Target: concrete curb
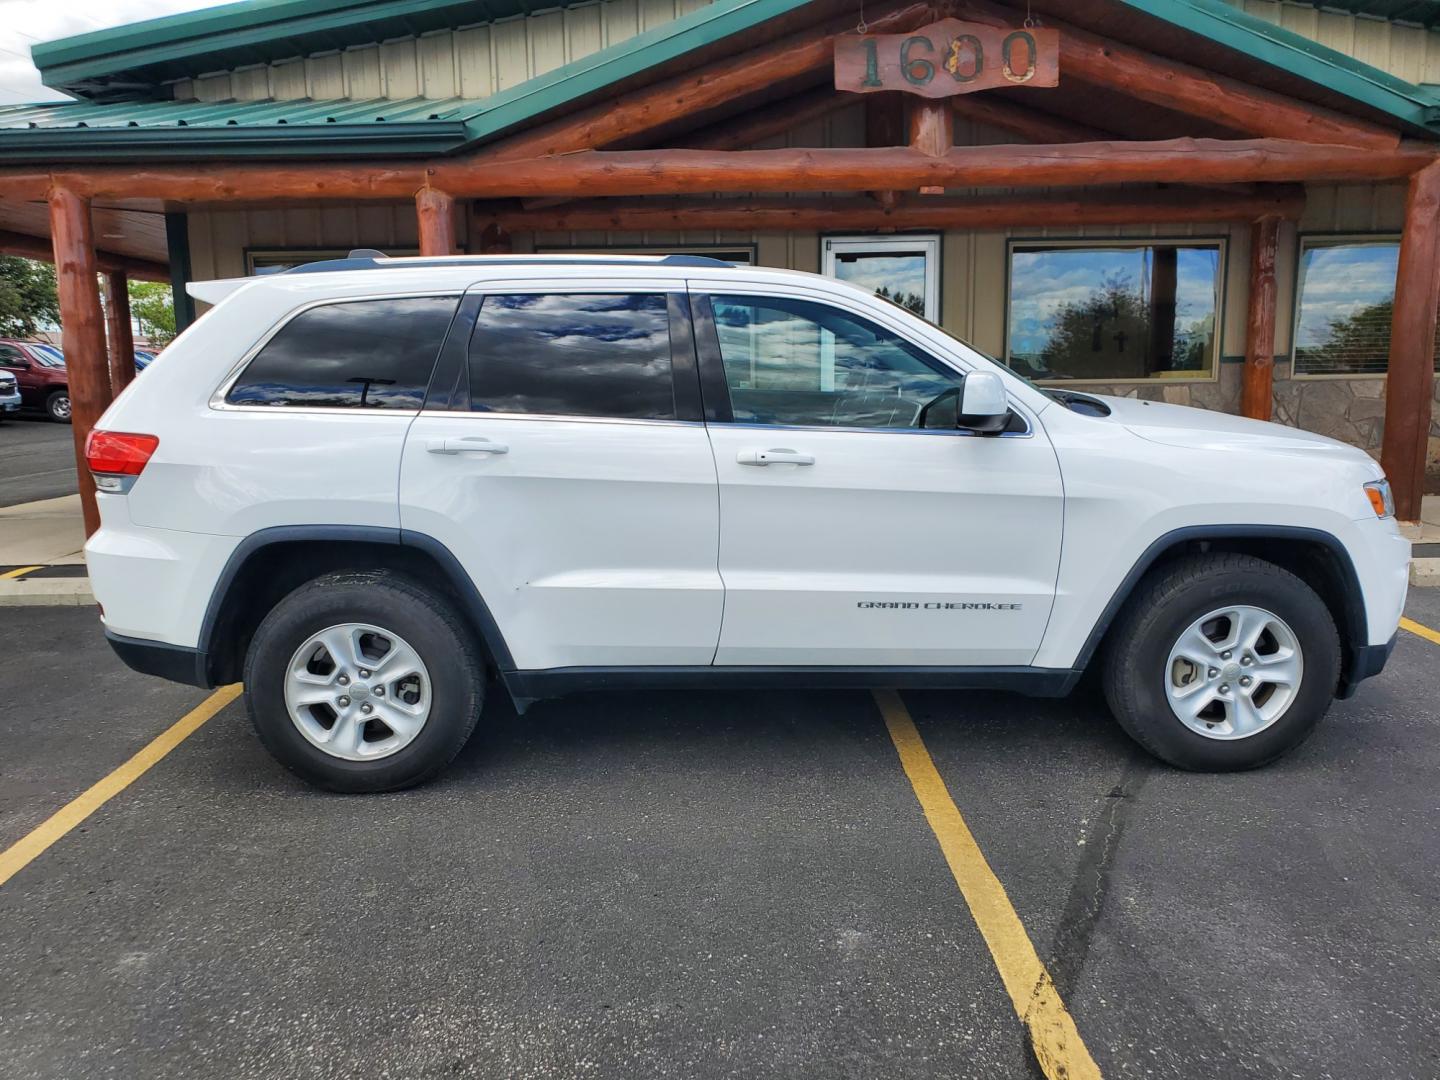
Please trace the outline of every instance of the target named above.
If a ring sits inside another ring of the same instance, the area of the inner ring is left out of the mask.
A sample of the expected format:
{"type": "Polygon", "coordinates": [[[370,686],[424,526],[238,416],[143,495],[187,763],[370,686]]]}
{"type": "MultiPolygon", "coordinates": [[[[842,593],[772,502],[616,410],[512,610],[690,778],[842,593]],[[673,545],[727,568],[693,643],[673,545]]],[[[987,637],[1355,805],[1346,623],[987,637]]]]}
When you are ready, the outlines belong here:
{"type": "Polygon", "coordinates": [[[1415,587],[1440,587],[1440,558],[1418,558],[1412,560],[1410,571],[1410,584],[1415,587]]]}
{"type": "Polygon", "coordinates": [[[12,580],[0,580],[0,607],[11,606],[84,606],[94,604],[95,599],[87,577],[64,578],[51,577],[43,578],[12,580]]]}

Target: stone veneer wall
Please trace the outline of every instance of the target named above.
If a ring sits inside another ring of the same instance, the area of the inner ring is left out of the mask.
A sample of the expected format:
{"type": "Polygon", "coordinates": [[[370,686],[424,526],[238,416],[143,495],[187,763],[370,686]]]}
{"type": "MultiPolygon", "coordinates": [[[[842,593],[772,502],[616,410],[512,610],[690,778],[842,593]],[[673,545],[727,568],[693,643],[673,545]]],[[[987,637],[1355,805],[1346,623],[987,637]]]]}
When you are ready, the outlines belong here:
{"type": "MultiPolygon", "coordinates": [[[[1277,357],[1274,374],[1274,421],[1322,434],[1364,449],[1378,459],[1383,437],[1385,398],[1385,378],[1340,378],[1292,379],[1290,360],[1277,357]]],[[[1232,413],[1239,413],[1243,363],[1222,363],[1218,381],[1198,382],[1097,385],[1091,384],[1074,385],[1076,390],[1205,408],[1232,413]]],[[[1440,378],[1436,380],[1427,454],[1426,492],[1440,492],[1440,378]]]]}

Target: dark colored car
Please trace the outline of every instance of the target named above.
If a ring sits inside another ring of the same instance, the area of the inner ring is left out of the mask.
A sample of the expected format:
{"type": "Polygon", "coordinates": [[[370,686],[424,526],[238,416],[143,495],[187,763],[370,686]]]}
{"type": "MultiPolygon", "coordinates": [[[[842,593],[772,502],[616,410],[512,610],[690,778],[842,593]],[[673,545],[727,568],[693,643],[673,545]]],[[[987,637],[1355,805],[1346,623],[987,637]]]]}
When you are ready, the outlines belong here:
{"type": "Polygon", "coordinates": [[[0,338],[0,369],[15,376],[24,407],[44,410],[53,421],[68,423],[71,417],[71,401],[68,388],[68,374],[62,353],[57,347],[43,343],[0,338]]]}

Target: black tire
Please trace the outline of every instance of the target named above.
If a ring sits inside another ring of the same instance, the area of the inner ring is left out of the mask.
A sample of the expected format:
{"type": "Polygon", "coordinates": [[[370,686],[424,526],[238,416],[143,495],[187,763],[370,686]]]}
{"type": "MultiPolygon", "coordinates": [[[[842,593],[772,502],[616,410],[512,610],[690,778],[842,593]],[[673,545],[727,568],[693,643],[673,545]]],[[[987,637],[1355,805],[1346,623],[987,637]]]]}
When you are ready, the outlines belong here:
{"type": "Polygon", "coordinates": [[[1196,771],[1232,771],[1261,767],[1295,748],[1311,734],[1334,698],[1340,670],[1340,643],[1334,620],[1322,599],[1300,579],[1280,567],[1251,556],[1229,553],[1190,555],[1162,565],[1145,578],[1125,606],[1109,636],[1103,660],[1104,694],[1121,728],[1150,753],[1175,767],[1196,771]],[[1190,625],[1210,612],[1231,603],[1260,607],[1286,622],[1299,644],[1305,666],[1295,697],[1275,721],[1252,735],[1225,742],[1192,731],[1177,715],[1166,693],[1167,665],[1172,648],[1190,625]]]}
{"type": "Polygon", "coordinates": [[[468,739],[477,722],[484,700],[485,666],[471,632],[449,603],[412,579],[389,571],[349,571],[327,574],[300,587],[280,601],[260,623],[246,655],[243,678],[249,715],[263,745],[287,768],[309,782],[336,792],[382,792],[413,786],[433,777],[449,764],[468,739]],[[342,622],[372,623],[402,637],[419,655],[430,675],[431,709],[423,727],[407,745],[385,757],[364,761],[344,760],[321,750],[302,734],[287,710],[284,687],[289,662],[309,637],[342,622]]]}
{"type": "Polygon", "coordinates": [[[58,390],[53,392],[46,398],[45,407],[47,414],[52,421],[67,424],[71,422],[71,401],[68,390],[58,390]]]}

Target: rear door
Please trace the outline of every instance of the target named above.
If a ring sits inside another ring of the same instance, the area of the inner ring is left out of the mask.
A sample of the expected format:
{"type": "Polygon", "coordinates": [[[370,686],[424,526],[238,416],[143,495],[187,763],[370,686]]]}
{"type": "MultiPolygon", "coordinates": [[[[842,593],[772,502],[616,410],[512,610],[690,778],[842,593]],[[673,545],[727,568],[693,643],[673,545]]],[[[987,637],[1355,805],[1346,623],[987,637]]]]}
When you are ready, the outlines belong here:
{"type": "Polygon", "coordinates": [[[718,519],[715,470],[701,412],[687,297],[674,281],[592,279],[537,285],[486,286],[467,295],[462,307],[474,320],[461,353],[441,358],[453,366],[453,379],[432,394],[408,435],[401,470],[401,527],[429,535],[450,548],[476,583],[522,671],[568,667],[710,664],[719,634],[723,595],[717,567],[718,519]]]}
{"type": "Polygon", "coordinates": [[[1004,667],[1029,664],[1039,646],[1053,602],[1061,539],[1062,491],[1057,458],[1042,428],[1018,406],[1009,432],[983,438],[956,429],[956,402],[964,373],[906,337],[899,322],[781,285],[718,287],[692,294],[702,377],[720,490],[720,566],[727,597],[717,665],[1004,667]]]}

